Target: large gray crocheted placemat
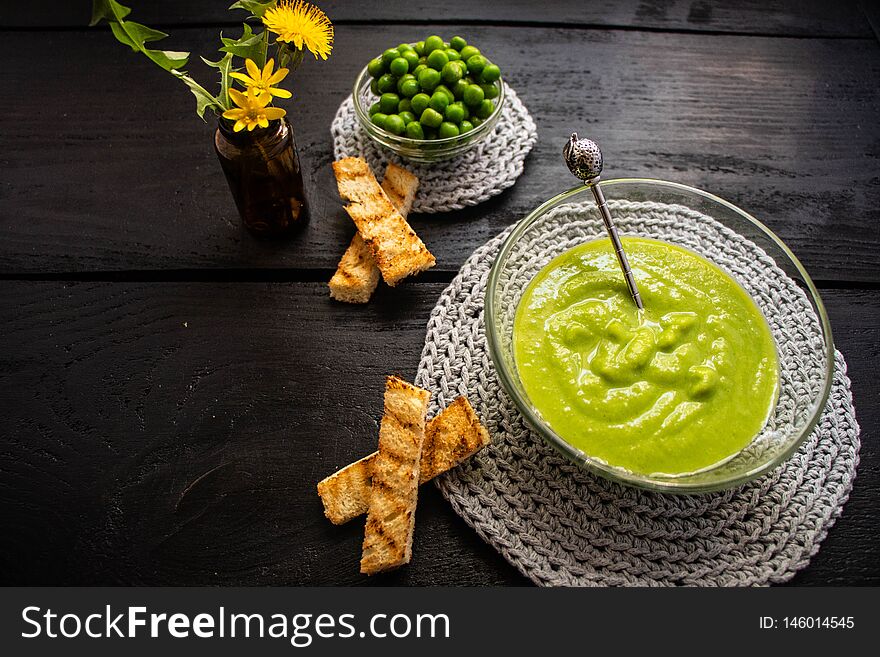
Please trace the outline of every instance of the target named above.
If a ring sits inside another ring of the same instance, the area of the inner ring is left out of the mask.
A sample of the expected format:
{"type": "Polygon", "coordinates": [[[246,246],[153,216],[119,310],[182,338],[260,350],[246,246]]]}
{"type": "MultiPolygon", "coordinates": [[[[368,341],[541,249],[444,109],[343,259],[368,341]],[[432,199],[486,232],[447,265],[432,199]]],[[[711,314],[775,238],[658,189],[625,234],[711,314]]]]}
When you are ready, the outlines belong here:
{"type": "Polygon", "coordinates": [[[433,213],[451,211],[478,204],[500,193],[512,185],[522,173],[524,161],[537,140],[537,129],[531,116],[513,89],[505,85],[505,100],[500,119],[493,132],[467,152],[453,159],[430,164],[422,164],[406,161],[375,143],[358,124],[351,94],[342,102],[331,125],[335,160],[351,156],[363,157],[375,171],[384,171],[388,162],[392,161],[408,169],[419,177],[420,183],[411,213],[433,213]]]}
{"type": "MultiPolygon", "coordinates": [[[[501,387],[488,354],[483,317],[483,303],[489,270],[510,228],[476,251],[443,293],[431,315],[416,384],[432,391],[432,414],[461,394],[467,395],[492,436],[492,444],[436,482],[457,513],[525,575],[540,585],[715,585],[764,585],[787,580],[810,561],[848,498],[858,461],[859,435],[844,358],[837,351],[831,394],[818,426],[791,459],[762,478],[732,490],[699,495],[667,495],[630,488],[595,476],[568,462],[531,430],[501,387]]],[[[798,392],[813,384],[814,365],[787,355],[786,341],[812,339],[817,320],[800,290],[760,248],[705,216],[680,206],[610,201],[622,233],[667,239],[712,257],[756,297],[780,346],[780,413],[798,413],[798,392]]],[[[575,207],[558,207],[559,231],[545,230],[542,243],[523,247],[547,254],[532,265],[536,269],[562,250],[603,233],[599,219],[575,207]]]]}

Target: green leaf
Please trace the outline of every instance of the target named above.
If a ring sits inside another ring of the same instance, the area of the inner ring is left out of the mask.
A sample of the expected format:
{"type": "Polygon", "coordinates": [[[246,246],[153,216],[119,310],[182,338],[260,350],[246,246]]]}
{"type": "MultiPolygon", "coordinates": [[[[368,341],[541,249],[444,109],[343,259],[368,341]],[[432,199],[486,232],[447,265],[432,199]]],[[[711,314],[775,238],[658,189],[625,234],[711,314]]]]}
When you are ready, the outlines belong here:
{"type": "Polygon", "coordinates": [[[131,9],[123,6],[113,0],[93,0],[92,17],[89,25],[94,26],[98,24],[100,20],[105,19],[109,22],[113,22],[127,16],[131,11],[131,9]]]}
{"type": "Polygon", "coordinates": [[[187,74],[173,69],[172,73],[187,85],[195,97],[197,102],[197,115],[204,120],[205,111],[210,108],[222,111],[224,109],[220,101],[206,90],[187,74]]]}
{"type": "Polygon", "coordinates": [[[142,45],[148,42],[158,41],[168,36],[168,34],[131,21],[123,22],[110,22],[111,29],[118,40],[130,46],[135,50],[139,49],[138,44],[142,45]]]}
{"type": "Polygon", "coordinates": [[[254,34],[249,25],[245,23],[242,36],[238,39],[224,38],[221,33],[221,40],[224,46],[220,48],[221,52],[229,53],[242,58],[249,58],[255,61],[259,67],[265,65],[265,51],[264,46],[263,33],[254,34]]]}
{"type": "Polygon", "coordinates": [[[219,60],[215,62],[202,57],[202,60],[209,66],[219,69],[221,76],[221,92],[217,98],[225,110],[231,108],[228,91],[231,83],[230,74],[232,67],[232,60],[233,56],[231,53],[227,53],[219,60]]]}
{"type": "MultiPolygon", "coordinates": [[[[141,53],[185,83],[196,98],[197,104],[197,114],[204,120],[205,111],[209,108],[222,112],[225,108],[221,100],[212,95],[181,69],[188,62],[189,52],[168,51],[147,48],[145,44],[167,38],[167,34],[132,21],[122,20],[131,13],[130,8],[123,6],[115,0],[93,0],[91,25],[95,25],[104,19],[109,24],[112,32],[118,41],[141,53]]],[[[221,67],[221,84],[225,95],[228,90],[228,70],[229,62],[225,62],[226,74],[221,67]]],[[[225,57],[218,62],[218,66],[226,61],[225,57]]],[[[224,95],[225,101],[228,106],[228,97],[224,95]]]]}
{"type": "Polygon", "coordinates": [[[230,6],[229,9],[240,9],[251,12],[256,18],[261,18],[267,9],[275,5],[278,0],[239,0],[230,6]]]}
{"type": "Polygon", "coordinates": [[[113,33],[120,42],[132,48],[132,50],[142,52],[149,58],[164,69],[169,71],[186,66],[190,53],[186,52],[159,50],[146,48],[144,44],[150,41],[156,41],[168,35],[131,21],[126,21],[121,23],[111,23],[110,26],[113,33]]]}
{"type": "Polygon", "coordinates": [[[186,65],[189,57],[189,52],[156,50],[147,48],[145,43],[158,41],[168,36],[166,33],[156,30],[135,22],[121,20],[132,11],[114,0],[93,0],[92,25],[96,24],[103,19],[108,22],[114,35],[120,42],[136,51],[140,51],[163,69],[171,71],[181,68],[186,65]]]}

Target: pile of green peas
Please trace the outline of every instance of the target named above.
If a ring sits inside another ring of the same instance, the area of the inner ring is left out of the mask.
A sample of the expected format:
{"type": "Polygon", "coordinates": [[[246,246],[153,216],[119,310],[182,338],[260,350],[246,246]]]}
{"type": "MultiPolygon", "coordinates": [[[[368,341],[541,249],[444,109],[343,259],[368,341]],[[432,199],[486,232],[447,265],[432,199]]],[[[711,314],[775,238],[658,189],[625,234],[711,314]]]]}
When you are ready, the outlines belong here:
{"type": "Polygon", "coordinates": [[[393,134],[415,139],[439,139],[453,137],[469,132],[478,126],[495,111],[495,98],[500,94],[496,84],[501,75],[499,67],[487,60],[475,46],[469,45],[461,36],[455,36],[446,42],[439,36],[433,35],[414,44],[402,44],[384,51],[382,55],[369,62],[367,69],[372,79],[370,89],[379,99],[368,108],[372,124],[393,134]]]}

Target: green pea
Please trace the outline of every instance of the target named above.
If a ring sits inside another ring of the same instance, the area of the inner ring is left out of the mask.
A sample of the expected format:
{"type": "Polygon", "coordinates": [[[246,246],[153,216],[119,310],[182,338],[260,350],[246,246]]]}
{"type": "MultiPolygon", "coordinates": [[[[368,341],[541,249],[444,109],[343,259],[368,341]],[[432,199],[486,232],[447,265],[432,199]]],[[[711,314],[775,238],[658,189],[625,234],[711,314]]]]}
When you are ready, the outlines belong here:
{"type": "Polygon", "coordinates": [[[427,62],[428,66],[438,71],[442,70],[445,65],[449,62],[449,58],[443,50],[435,50],[428,55],[427,62]]]}
{"type": "Polygon", "coordinates": [[[463,96],[463,100],[466,105],[474,107],[480,105],[485,97],[482,88],[476,85],[469,85],[464,91],[463,96]]]}
{"type": "Polygon", "coordinates": [[[418,61],[419,64],[422,64],[427,66],[427,57],[425,56],[421,56],[418,61]]]}
{"type": "Polygon", "coordinates": [[[380,94],[392,92],[396,91],[396,85],[397,81],[396,77],[390,74],[384,74],[377,80],[377,89],[380,94]]]}
{"type": "Polygon", "coordinates": [[[447,96],[450,103],[454,102],[455,100],[454,94],[452,92],[449,88],[442,84],[441,84],[436,87],[434,91],[438,93],[438,91],[443,93],[447,96]]]}
{"type": "Polygon", "coordinates": [[[440,82],[441,78],[440,72],[432,68],[426,68],[418,73],[418,81],[421,87],[425,91],[433,91],[440,82]]]}
{"type": "Polygon", "coordinates": [[[406,124],[406,136],[412,139],[418,139],[420,140],[425,138],[424,132],[421,123],[414,121],[406,124]]]}
{"type": "Polygon", "coordinates": [[[400,54],[398,50],[394,48],[391,48],[384,51],[381,57],[382,61],[385,66],[389,65],[392,61],[400,56],[400,54]]]}
{"type": "Polygon", "coordinates": [[[444,82],[450,84],[454,84],[462,78],[461,68],[454,62],[450,61],[442,68],[441,75],[444,82]]]}
{"type": "Polygon", "coordinates": [[[455,100],[462,100],[463,96],[465,90],[469,85],[464,79],[460,79],[452,86],[452,90],[455,100]]]}
{"type": "Polygon", "coordinates": [[[469,119],[471,114],[470,109],[461,101],[457,101],[451,104],[461,108],[463,115],[463,120],[469,119]]]}
{"type": "Polygon", "coordinates": [[[436,35],[431,35],[425,39],[424,44],[424,54],[429,54],[438,49],[443,50],[445,46],[442,38],[436,35]]]}
{"type": "Polygon", "coordinates": [[[397,79],[396,87],[398,91],[400,90],[402,83],[408,80],[416,80],[415,75],[409,73],[405,73],[397,79]]]}
{"type": "Polygon", "coordinates": [[[370,84],[370,88],[371,92],[375,95],[380,95],[379,89],[378,86],[378,81],[377,79],[373,79],[370,84]]]}
{"type": "Polygon", "coordinates": [[[420,57],[424,54],[425,42],[423,41],[419,41],[414,45],[414,49],[418,56],[420,57]]]}
{"type": "Polygon", "coordinates": [[[415,115],[410,111],[403,111],[399,112],[400,118],[404,121],[405,125],[415,121],[415,115]]]}
{"type": "Polygon", "coordinates": [[[493,84],[480,84],[479,87],[483,90],[485,98],[492,99],[496,98],[499,94],[498,88],[493,84]]]}
{"type": "Polygon", "coordinates": [[[384,129],[389,132],[396,135],[401,135],[405,130],[405,124],[403,119],[398,114],[390,114],[385,121],[384,129]]]}
{"type": "Polygon", "coordinates": [[[378,112],[380,112],[381,108],[379,103],[378,102],[374,102],[370,107],[368,111],[368,112],[371,117],[378,112]]]}
{"type": "Polygon", "coordinates": [[[441,91],[435,91],[431,98],[429,107],[442,114],[450,103],[449,97],[441,91]]]}
{"type": "Polygon", "coordinates": [[[401,57],[405,51],[414,51],[414,49],[412,45],[407,43],[402,43],[397,46],[397,50],[401,53],[401,57]]]}
{"type": "Polygon", "coordinates": [[[461,37],[456,35],[450,39],[450,46],[456,50],[461,51],[467,44],[466,40],[461,37]]]}
{"type": "Polygon", "coordinates": [[[401,54],[401,58],[405,59],[408,64],[408,70],[412,71],[419,63],[419,57],[414,50],[410,50],[401,54]]]}
{"type": "Polygon", "coordinates": [[[478,118],[482,119],[486,119],[494,112],[495,108],[494,102],[485,98],[475,110],[474,112],[478,118]]]}
{"type": "Polygon", "coordinates": [[[464,119],[464,107],[457,103],[454,103],[447,106],[444,113],[446,120],[454,124],[460,124],[464,119]]]}
{"type": "Polygon", "coordinates": [[[386,114],[391,114],[397,111],[400,100],[399,96],[394,93],[385,93],[380,96],[379,103],[382,112],[386,114]]]}
{"type": "Polygon", "coordinates": [[[468,132],[474,129],[473,124],[468,120],[463,120],[459,125],[459,130],[461,134],[468,132]]]}
{"type": "Polygon", "coordinates": [[[443,120],[443,116],[432,108],[430,107],[425,109],[420,118],[420,123],[424,126],[435,128],[439,127],[443,120]]]}
{"type": "Polygon", "coordinates": [[[408,98],[404,98],[399,101],[398,107],[398,113],[402,113],[404,112],[411,111],[411,100],[408,98]]]}
{"type": "Polygon", "coordinates": [[[501,76],[500,69],[496,64],[488,63],[483,69],[481,74],[481,78],[483,82],[488,83],[492,83],[498,80],[501,76]]]}
{"type": "Polygon", "coordinates": [[[418,82],[415,78],[401,81],[398,86],[398,90],[404,97],[414,97],[420,90],[420,86],[418,82]]]}
{"type": "Polygon", "coordinates": [[[411,109],[415,115],[420,116],[429,105],[431,97],[424,93],[419,93],[411,98],[411,109]]]}
{"type": "Polygon", "coordinates": [[[389,69],[390,73],[396,76],[401,76],[405,74],[409,71],[409,64],[406,59],[402,57],[398,57],[391,61],[389,65],[389,69]]]}
{"type": "Polygon", "coordinates": [[[448,48],[444,51],[450,61],[460,61],[461,59],[460,53],[456,50],[452,48],[448,48]]]}
{"type": "Polygon", "coordinates": [[[384,129],[387,118],[388,118],[386,114],[378,112],[371,116],[371,120],[373,124],[380,128],[384,129]]]}
{"type": "Polygon", "coordinates": [[[372,78],[376,78],[380,77],[385,71],[385,65],[380,57],[370,61],[368,65],[368,72],[372,78]]]}
{"type": "Polygon", "coordinates": [[[413,69],[412,74],[416,76],[423,70],[427,68],[428,68],[426,64],[419,64],[413,69]]]}
{"type": "Polygon", "coordinates": [[[475,76],[479,76],[482,71],[487,64],[486,58],[481,55],[475,55],[466,60],[469,73],[475,76]]]}
{"type": "Polygon", "coordinates": [[[471,116],[470,121],[474,127],[475,128],[482,124],[484,122],[480,118],[476,116],[471,116]]]}
{"type": "Polygon", "coordinates": [[[459,128],[455,124],[448,122],[442,122],[439,127],[438,133],[440,138],[446,138],[455,137],[460,134],[459,128]]]}
{"type": "Polygon", "coordinates": [[[480,50],[473,46],[468,45],[464,47],[460,50],[460,53],[462,60],[466,61],[472,56],[480,54],[480,50]]]}

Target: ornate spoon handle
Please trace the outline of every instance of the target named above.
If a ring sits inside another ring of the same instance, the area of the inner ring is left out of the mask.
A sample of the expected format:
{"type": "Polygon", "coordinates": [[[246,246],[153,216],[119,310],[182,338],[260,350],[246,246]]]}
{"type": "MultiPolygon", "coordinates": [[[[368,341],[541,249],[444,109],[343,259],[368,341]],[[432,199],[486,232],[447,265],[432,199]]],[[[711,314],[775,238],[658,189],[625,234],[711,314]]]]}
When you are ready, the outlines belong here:
{"type": "Polygon", "coordinates": [[[573,133],[563,149],[564,158],[571,172],[591,189],[613,247],[628,288],[634,302],[640,311],[644,308],[639,291],[616,227],[611,216],[605,197],[598,183],[603,166],[603,158],[599,146],[594,142],[588,139],[579,139],[577,133],[573,133]]]}

